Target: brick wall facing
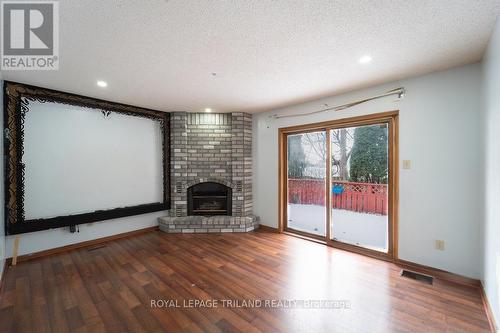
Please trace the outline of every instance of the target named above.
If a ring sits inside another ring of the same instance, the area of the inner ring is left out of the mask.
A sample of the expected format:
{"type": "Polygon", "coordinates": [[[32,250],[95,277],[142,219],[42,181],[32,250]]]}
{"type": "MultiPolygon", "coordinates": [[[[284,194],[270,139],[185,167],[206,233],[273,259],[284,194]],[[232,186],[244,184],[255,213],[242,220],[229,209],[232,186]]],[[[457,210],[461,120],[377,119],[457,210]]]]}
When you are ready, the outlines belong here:
{"type": "Polygon", "coordinates": [[[252,140],[252,115],[244,113],[235,113],[217,114],[174,112],[171,118],[171,171],[172,193],[172,208],[170,212],[170,217],[182,217],[187,215],[187,188],[199,182],[210,181],[220,182],[232,188],[233,216],[247,217],[252,215],[252,140]]]}

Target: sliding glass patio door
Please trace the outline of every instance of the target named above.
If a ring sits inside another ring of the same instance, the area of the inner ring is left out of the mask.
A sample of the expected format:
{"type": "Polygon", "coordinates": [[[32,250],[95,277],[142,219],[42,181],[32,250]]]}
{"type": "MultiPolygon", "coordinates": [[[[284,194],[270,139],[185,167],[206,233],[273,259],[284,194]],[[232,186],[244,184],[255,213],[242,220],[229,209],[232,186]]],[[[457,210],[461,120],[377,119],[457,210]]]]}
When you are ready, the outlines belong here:
{"type": "Polygon", "coordinates": [[[285,168],[280,169],[282,173],[280,180],[282,191],[281,211],[283,230],[322,240],[333,246],[351,249],[358,249],[389,256],[394,255],[394,189],[396,184],[393,170],[395,163],[397,120],[397,112],[385,114],[379,118],[374,116],[367,119],[359,119],[335,121],[320,127],[315,124],[301,128],[280,129],[281,148],[285,152],[282,156],[286,159],[285,168]]]}
{"type": "Polygon", "coordinates": [[[287,228],[300,232],[322,236],[326,236],[326,224],[327,220],[326,213],[326,164],[328,152],[327,149],[327,135],[326,131],[316,131],[297,134],[289,135],[287,139],[287,185],[288,193],[287,216],[287,228]]]}
{"type": "Polygon", "coordinates": [[[389,203],[388,190],[389,172],[388,127],[386,123],[351,127],[330,130],[331,150],[331,216],[330,220],[331,228],[331,239],[337,241],[383,252],[388,252],[388,215],[389,203]]]}

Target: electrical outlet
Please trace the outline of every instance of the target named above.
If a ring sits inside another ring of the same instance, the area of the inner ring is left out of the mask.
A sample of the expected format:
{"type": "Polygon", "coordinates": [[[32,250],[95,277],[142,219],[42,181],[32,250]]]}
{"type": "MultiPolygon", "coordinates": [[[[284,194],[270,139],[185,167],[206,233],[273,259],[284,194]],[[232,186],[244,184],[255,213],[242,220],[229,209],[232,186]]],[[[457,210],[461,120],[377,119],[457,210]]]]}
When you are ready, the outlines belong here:
{"type": "Polygon", "coordinates": [[[403,169],[411,169],[411,161],[409,160],[403,160],[403,169]]]}
{"type": "Polygon", "coordinates": [[[445,248],[444,240],[436,240],[435,243],[435,247],[438,251],[439,250],[443,251],[445,248]]]}

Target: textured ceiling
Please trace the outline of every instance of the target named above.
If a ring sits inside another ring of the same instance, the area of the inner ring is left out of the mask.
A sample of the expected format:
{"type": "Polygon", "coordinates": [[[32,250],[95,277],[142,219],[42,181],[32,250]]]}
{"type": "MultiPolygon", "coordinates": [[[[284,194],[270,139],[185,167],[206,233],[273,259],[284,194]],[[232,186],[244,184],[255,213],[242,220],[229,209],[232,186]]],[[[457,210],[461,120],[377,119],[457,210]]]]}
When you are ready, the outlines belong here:
{"type": "Polygon", "coordinates": [[[236,0],[230,1],[183,0],[129,1],[119,0],[60,0],[60,71],[3,71],[3,78],[165,111],[179,110],[199,111],[208,106],[219,112],[238,111],[255,112],[283,106],[366,86],[479,61],[483,54],[491,33],[495,19],[500,10],[500,0],[419,0],[399,1],[389,0],[337,1],[329,0],[303,1],[236,0]],[[363,66],[356,61],[364,54],[370,54],[374,60],[363,66]],[[110,85],[104,89],[96,86],[96,80],[105,80],[110,85]]]}

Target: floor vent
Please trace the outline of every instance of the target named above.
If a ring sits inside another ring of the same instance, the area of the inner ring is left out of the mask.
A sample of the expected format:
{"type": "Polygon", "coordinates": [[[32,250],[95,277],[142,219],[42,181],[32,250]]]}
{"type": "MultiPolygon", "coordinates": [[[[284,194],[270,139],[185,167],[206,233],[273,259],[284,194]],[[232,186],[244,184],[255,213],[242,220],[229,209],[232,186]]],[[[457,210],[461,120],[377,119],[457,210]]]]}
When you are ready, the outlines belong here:
{"type": "Polygon", "coordinates": [[[107,245],[102,245],[98,246],[88,249],[87,252],[91,252],[94,251],[107,247],[107,245]]]}
{"type": "Polygon", "coordinates": [[[402,270],[401,271],[401,276],[419,281],[421,281],[430,285],[434,284],[433,283],[433,279],[435,279],[431,276],[410,271],[404,269],[402,270]]]}

